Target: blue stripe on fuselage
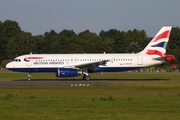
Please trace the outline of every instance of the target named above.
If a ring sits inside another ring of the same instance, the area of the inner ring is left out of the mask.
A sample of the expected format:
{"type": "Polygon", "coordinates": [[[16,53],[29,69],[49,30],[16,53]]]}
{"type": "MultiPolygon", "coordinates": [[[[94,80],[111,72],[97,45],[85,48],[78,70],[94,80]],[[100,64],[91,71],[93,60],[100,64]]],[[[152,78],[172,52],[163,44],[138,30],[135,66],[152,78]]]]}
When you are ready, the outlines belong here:
{"type": "Polygon", "coordinates": [[[8,68],[8,70],[20,72],[57,72],[58,70],[58,68],[8,68]]]}
{"type": "MultiPolygon", "coordinates": [[[[97,67],[92,71],[90,72],[112,72],[125,71],[137,69],[140,67],[97,67]]],[[[58,68],[8,68],[8,70],[20,72],[57,72],[58,70],[58,68]]]]}
{"type": "Polygon", "coordinates": [[[140,67],[98,67],[96,68],[95,68],[93,72],[112,72],[125,71],[137,69],[140,67]]]}

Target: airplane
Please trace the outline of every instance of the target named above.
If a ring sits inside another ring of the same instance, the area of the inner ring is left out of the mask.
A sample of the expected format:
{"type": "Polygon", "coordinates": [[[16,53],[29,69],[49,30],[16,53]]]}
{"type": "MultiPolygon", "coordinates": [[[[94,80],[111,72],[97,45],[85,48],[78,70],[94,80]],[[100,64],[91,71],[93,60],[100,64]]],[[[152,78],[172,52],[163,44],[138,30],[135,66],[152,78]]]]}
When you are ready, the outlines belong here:
{"type": "Polygon", "coordinates": [[[55,72],[57,77],[73,77],[81,75],[83,75],[82,79],[85,80],[89,80],[91,79],[89,75],[89,73],[101,72],[115,72],[132,70],[140,68],[148,67],[154,65],[161,64],[165,62],[171,61],[175,59],[175,56],[166,54],[166,47],[169,40],[170,34],[172,27],[170,26],[165,26],[160,29],[160,30],[145,48],[141,52],[137,53],[127,53],[129,54],[121,53],[112,53],[92,54],[32,54],[32,53],[24,55],[17,57],[12,61],[7,64],[6,67],[9,70],[19,72],[28,72],[28,80],[31,80],[31,74],[37,72],[55,72]]]}

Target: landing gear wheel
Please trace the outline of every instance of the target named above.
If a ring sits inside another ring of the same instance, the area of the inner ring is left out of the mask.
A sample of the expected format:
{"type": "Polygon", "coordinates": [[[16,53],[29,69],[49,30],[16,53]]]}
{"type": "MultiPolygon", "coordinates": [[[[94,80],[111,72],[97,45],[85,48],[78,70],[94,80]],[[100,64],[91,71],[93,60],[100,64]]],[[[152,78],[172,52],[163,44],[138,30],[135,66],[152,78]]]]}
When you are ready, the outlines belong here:
{"type": "Polygon", "coordinates": [[[31,81],[31,77],[28,77],[27,80],[30,81],[31,81]]]}
{"type": "Polygon", "coordinates": [[[84,75],[83,78],[83,80],[90,80],[90,76],[88,76],[84,75]]]}

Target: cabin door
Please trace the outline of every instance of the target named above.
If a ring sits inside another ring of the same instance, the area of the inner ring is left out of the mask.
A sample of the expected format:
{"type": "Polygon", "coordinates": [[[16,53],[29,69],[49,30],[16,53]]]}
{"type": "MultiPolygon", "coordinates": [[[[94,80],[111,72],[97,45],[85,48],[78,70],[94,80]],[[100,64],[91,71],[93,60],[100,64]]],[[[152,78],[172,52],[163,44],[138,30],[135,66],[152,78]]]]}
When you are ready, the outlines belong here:
{"type": "Polygon", "coordinates": [[[24,59],[26,59],[26,65],[28,66],[32,66],[32,61],[31,56],[24,59]]]}

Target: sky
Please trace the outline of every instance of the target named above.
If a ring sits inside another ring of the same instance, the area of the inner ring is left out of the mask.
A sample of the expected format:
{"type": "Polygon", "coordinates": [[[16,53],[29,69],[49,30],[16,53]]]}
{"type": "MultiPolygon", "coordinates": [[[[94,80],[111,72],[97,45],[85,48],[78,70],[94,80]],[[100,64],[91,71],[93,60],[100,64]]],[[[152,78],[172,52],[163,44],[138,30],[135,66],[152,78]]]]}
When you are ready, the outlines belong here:
{"type": "Polygon", "coordinates": [[[180,27],[180,0],[0,0],[0,21],[11,20],[17,21],[22,30],[26,32],[30,32],[34,35],[42,35],[46,32],[53,30],[58,33],[65,29],[72,30],[76,32],[77,34],[86,30],[98,34],[102,31],[101,30],[107,31],[111,29],[116,29],[122,31],[126,31],[136,29],[141,30],[145,30],[148,36],[152,37],[159,31],[162,26],[167,26],[180,27]]]}

